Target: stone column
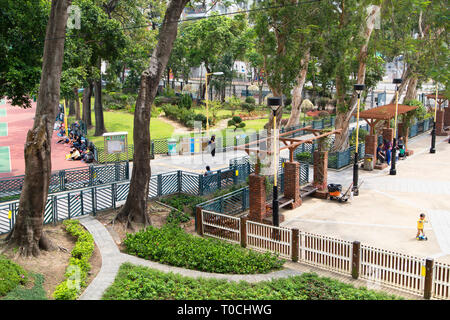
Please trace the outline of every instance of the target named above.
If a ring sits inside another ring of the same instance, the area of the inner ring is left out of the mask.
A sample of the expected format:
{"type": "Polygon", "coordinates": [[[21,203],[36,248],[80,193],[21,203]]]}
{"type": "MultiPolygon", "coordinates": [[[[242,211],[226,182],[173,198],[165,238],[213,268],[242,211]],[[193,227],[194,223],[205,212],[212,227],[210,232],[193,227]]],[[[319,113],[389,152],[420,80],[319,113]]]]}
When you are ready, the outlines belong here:
{"type": "Polygon", "coordinates": [[[298,207],[302,204],[302,200],[300,196],[300,186],[299,182],[300,176],[300,162],[285,162],[284,173],[285,180],[284,185],[284,197],[288,199],[294,199],[293,203],[292,203],[287,206],[291,209],[294,209],[298,207]]]}
{"type": "Polygon", "coordinates": [[[314,176],[313,185],[319,189],[319,191],[326,191],[327,189],[327,179],[328,155],[328,151],[314,151],[313,157],[314,161],[314,176]]]}
{"type": "Polygon", "coordinates": [[[266,177],[254,174],[250,174],[249,177],[249,198],[250,204],[249,202],[250,207],[248,219],[253,221],[262,222],[263,218],[266,213],[266,197],[265,182],[265,178],[266,177]]]}
{"type": "Polygon", "coordinates": [[[436,113],[436,135],[439,136],[447,136],[447,134],[444,130],[444,110],[437,110],[436,113]]]}

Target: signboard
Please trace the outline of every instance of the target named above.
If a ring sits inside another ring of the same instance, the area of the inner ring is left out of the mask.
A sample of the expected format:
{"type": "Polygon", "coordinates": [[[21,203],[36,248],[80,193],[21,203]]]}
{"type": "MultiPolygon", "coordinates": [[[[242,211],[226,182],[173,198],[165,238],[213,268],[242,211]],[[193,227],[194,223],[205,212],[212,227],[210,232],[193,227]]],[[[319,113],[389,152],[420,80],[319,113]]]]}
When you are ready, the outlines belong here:
{"type": "Polygon", "coordinates": [[[108,154],[127,153],[127,132],[117,132],[115,133],[107,133],[103,134],[104,138],[104,141],[105,153],[108,154]]]}

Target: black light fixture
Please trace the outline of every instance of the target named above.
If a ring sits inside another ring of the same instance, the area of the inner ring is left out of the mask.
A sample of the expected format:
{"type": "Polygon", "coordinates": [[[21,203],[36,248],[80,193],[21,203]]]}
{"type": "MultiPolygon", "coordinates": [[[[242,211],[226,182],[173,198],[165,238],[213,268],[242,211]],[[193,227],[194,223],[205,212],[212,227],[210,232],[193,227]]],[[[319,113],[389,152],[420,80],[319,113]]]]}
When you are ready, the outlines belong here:
{"type": "Polygon", "coordinates": [[[390,175],[396,175],[396,157],[397,145],[396,147],[397,139],[397,126],[398,106],[398,96],[399,84],[403,83],[401,78],[394,78],[392,83],[396,85],[396,98],[395,103],[396,107],[395,110],[394,131],[393,142],[391,154],[391,164],[390,175]]]}
{"type": "MultiPolygon", "coordinates": [[[[431,144],[430,153],[436,153],[435,145],[436,141],[436,117],[437,109],[438,91],[438,86],[436,82],[436,88],[435,105],[435,109],[433,123],[433,128],[431,133],[432,137],[431,144]]],[[[449,142],[450,144],[450,140],[449,138],[449,142]]]]}
{"type": "Polygon", "coordinates": [[[279,204],[278,199],[277,176],[277,169],[278,167],[276,149],[277,151],[276,144],[277,143],[276,136],[276,112],[282,103],[282,99],[279,97],[269,97],[267,100],[267,104],[273,112],[273,135],[274,139],[273,143],[274,157],[274,179],[273,192],[272,209],[273,213],[272,215],[273,221],[273,225],[277,227],[279,226],[279,204]]]}
{"type": "Polygon", "coordinates": [[[359,195],[358,182],[359,179],[358,164],[359,155],[358,157],[359,132],[359,117],[360,103],[361,91],[363,91],[366,85],[362,84],[354,84],[354,89],[357,93],[358,94],[357,105],[357,110],[356,131],[356,138],[355,153],[354,157],[353,176],[353,185],[352,190],[354,195],[357,196],[359,195]]]}

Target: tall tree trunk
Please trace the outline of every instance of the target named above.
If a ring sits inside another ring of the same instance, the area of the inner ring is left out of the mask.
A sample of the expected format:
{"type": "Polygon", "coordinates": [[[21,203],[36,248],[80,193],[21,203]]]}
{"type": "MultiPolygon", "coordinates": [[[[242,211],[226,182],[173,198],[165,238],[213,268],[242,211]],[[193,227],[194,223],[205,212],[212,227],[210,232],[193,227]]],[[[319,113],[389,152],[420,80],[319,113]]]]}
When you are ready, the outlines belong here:
{"type": "MultiPolygon", "coordinates": [[[[349,123],[353,113],[355,112],[357,105],[357,94],[354,90],[347,111],[343,112],[342,110],[345,103],[345,90],[343,85],[344,81],[339,74],[336,80],[337,102],[337,112],[335,125],[336,129],[342,129],[341,134],[337,135],[334,142],[333,151],[341,151],[347,149],[349,146],[349,139],[348,135],[349,123]]],[[[359,65],[358,69],[357,80],[358,84],[365,84],[365,77],[369,43],[372,32],[374,28],[376,15],[380,8],[374,6],[367,18],[363,33],[364,42],[359,51],[358,58],[359,65]]]]}
{"type": "Polygon", "coordinates": [[[116,218],[120,221],[127,222],[127,224],[131,222],[151,224],[147,214],[147,208],[149,185],[149,181],[151,176],[150,159],[150,132],[151,106],[156,95],[160,79],[167,65],[177,33],[177,22],[185,6],[189,0],[172,0],[167,8],[163,23],[159,35],[159,40],[153,52],[148,69],[142,73],[140,87],[135,109],[134,120],[134,133],[133,137],[134,147],[134,152],[133,167],[128,196],[125,204],[120,211],[116,218]]]}
{"type": "Polygon", "coordinates": [[[74,99],[69,99],[69,104],[68,102],[69,108],[69,114],[67,115],[71,116],[74,116],[75,114],[75,106],[74,99]]]}
{"type": "Polygon", "coordinates": [[[75,99],[75,112],[76,120],[81,120],[80,111],[80,104],[78,92],[78,88],[74,88],[73,93],[74,91],[75,99]]]}
{"type": "Polygon", "coordinates": [[[308,67],[310,56],[310,48],[306,48],[306,51],[303,56],[301,60],[300,67],[300,71],[296,78],[297,83],[293,90],[292,106],[291,113],[290,117],[285,127],[292,127],[298,125],[300,122],[301,108],[300,108],[302,100],[302,93],[303,89],[306,79],[308,67]]]}
{"type": "Polygon", "coordinates": [[[28,131],[24,152],[25,158],[25,174],[16,222],[8,240],[10,246],[19,247],[20,254],[26,256],[38,256],[41,250],[50,250],[53,246],[43,232],[44,212],[47,199],[51,173],[51,140],[53,132],[53,127],[60,99],[60,83],[64,50],[64,41],[66,24],[68,17],[67,9],[72,0],[52,0],[51,11],[47,26],[44,47],[42,71],[33,128],[28,131]]]}
{"type": "Polygon", "coordinates": [[[409,80],[406,94],[403,100],[404,101],[415,99],[416,99],[416,92],[418,80],[418,76],[414,76],[409,79],[409,80]]]}
{"type": "MultiPolygon", "coordinates": [[[[95,101],[94,105],[95,117],[95,131],[94,136],[100,136],[104,133],[106,132],[104,121],[102,103],[102,94],[101,75],[101,71],[100,73],[100,77],[99,79],[94,81],[94,87],[95,101]]],[[[98,61],[97,66],[100,71],[101,69],[101,60],[99,57],[98,61]]]]}
{"type": "MultiPolygon", "coordinates": [[[[407,86],[412,76],[411,71],[411,70],[408,66],[406,70],[402,75],[402,82],[398,88],[398,97],[399,101],[401,96],[402,96],[403,92],[407,86]]],[[[395,97],[396,95],[394,94],[390,102],[390,104],[394,104],[395,102],[395,97]]]]}
{"type": "Polygon", "coordinates": [[[82,102],[83,105],[82,120],[86,125],[88,127],[92,127],[91,114],[91,100],[93,85],[91,80],[88,80],[88,85],[84,88],[82,102]]]}

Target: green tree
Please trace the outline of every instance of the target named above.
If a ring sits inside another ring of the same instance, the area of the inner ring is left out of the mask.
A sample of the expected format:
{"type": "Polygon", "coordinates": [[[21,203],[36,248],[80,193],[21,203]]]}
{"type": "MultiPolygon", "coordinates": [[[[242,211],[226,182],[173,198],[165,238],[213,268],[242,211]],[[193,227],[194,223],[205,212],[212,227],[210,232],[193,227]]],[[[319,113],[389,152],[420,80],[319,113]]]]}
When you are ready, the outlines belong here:
{"type": "Polygon", "coordinates": [[[159,31],[158,43],[153,51],[148,68],[142,72],[140,86],[134,114],[134,130],[137,130],[134,135],[134,147],[133,168],[129,191],[126,202],[117,215],[116,219],[127,223],[127,227],[132,222],[142,223],[145,225],[151,224],[147,212],[147,206],[149,190],[149,183],[151,175],[150,162],[150,131],[151,107],[155,98],[160,80],[163,73],[166,68],[177,33],[178,27],[177,23],[184,8],[189,0],[172,0],[168,5],[165,13],[163,22],[159,31]]]}
{"type": "Polygon", "coordinates": [[[26,0],[22,1],[10,0],[0,0],[0,96],[5,96],[12,101],[13,105],[24,107],[31,107],[31,96],[37,94],[41,75],[42,59],[42,54],[44,46],[45,30],[47,23],[50,10],[50,3],[47,1],[36,1],[26,0]]]}
{"type": "Polygon", "coordinates": [[[67,9],[71,2],[70,0],[53,0],[46,30],[42,61],[42,69],[36,110],[33,127],[28,131],[25,146],[25,174],[16,221],[13,230],[8,236],[9,246],[19,248],[21,255],[30,256],[38,256],[41,250],[50,250],[54,247],[48,237],[44,235],[43,230],[44,215],[51,175],[51,138],[53,134],[53,127],[60,96],[60,83],[63,61],[65,32],[68,15],[67,9]]]}

